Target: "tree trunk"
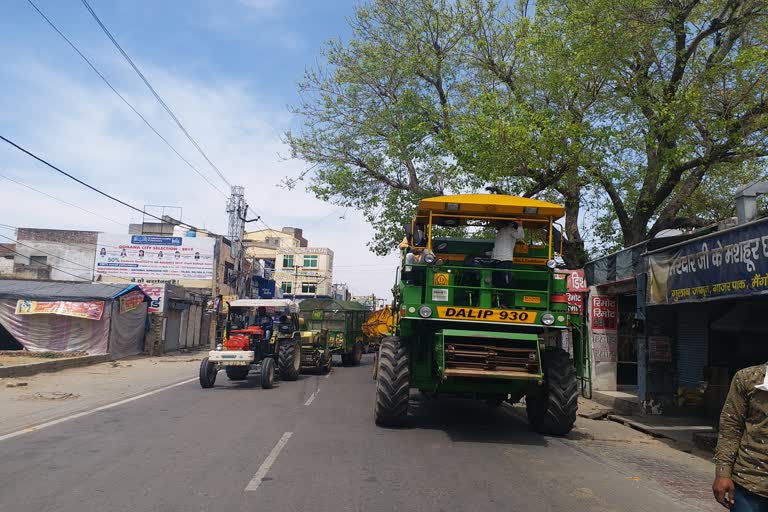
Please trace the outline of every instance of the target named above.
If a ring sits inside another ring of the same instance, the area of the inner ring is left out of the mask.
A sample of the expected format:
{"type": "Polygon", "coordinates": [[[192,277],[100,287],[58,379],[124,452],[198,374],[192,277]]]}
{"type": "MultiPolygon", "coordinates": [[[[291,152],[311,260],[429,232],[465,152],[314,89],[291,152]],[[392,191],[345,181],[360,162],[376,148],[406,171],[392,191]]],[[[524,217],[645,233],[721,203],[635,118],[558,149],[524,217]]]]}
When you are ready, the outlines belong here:
{"type": "MultiPolygon", "coordinates": [[[[565,186],[558,189],[564,198],[565,216],[564,235],[562,256],[568,268],[577,269],[583,267],[587,260],[587,255],[584,242],[580,234],[578,223],[580,211],[580,197],[581,187],[578,177],[575,172],[569,175],[565,186]]],[[[554,248],[559,251],[559,247],[554,248]]]]}

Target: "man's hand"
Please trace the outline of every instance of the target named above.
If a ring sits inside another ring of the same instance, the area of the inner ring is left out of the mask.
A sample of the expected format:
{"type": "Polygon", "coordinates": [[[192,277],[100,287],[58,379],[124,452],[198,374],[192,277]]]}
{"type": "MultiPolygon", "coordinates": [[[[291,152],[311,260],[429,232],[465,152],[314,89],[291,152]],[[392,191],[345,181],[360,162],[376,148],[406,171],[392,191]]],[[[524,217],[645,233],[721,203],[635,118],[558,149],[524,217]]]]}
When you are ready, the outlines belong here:
{"type": "Polygon", "coordinates": [[[729,509],[735,504],[734,495],[735,487],[732,478],[718,477],[714,481],[712,487],[713,493],[717,502],[729,509]]]}

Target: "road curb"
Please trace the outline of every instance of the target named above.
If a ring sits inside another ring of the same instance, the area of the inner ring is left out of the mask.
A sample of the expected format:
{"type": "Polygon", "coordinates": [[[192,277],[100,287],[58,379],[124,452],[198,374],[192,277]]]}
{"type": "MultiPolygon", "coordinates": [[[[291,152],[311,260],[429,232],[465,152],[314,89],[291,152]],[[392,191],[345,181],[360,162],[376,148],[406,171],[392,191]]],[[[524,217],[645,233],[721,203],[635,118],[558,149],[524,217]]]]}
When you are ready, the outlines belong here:
{"type": "Polygon", "coordinates": [[[19,377],[26,377],[35,375],[39,373],[60,371],[65,369],[81,367],[111,361],[111,354],[104,354],[102,355],[94,355],[71,357],[50,360],[38,363],[33,363],[4,367],[0,367],[0,378],[19,377]]]}

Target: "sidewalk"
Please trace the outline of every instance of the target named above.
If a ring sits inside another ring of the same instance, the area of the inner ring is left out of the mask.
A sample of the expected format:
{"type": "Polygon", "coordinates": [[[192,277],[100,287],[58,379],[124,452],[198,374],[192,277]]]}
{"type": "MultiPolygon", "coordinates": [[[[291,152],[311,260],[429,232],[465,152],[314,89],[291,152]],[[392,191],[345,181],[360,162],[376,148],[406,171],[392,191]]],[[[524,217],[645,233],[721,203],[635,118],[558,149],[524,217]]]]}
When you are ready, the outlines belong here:
{"type": "MultiPolygon", "coordinates": [[[[651,481],[653,486],[674,497],[690,511],[715,511],[723,509],[712,499],[711,484],[714,473],[714,464],[706,457],[685,452],[664,440],[621,423],[607,419],[611,410],[594,401],[580,398],[578,416],[574,429],[562,441],[587,456],[603,463],[618,473],[627,476],[628,482],[651,481]]],[[[525,419],[525,407],[519,404],[509,408],[511,413],[525,419]]]]}
{"type": "Polygon", "coordinates": [[[43,373],[27,377],[0,378],[0,435],[5,434],[134,396],[196,377],[204,352],[197,352],[150,357],[140,356],[78,368],[67,369],[52,373],[43,373]]]}
{"type": "Polygon", "coordinates": [[[663,438],[672,441],[677,448],[686,451],[692,451],[697,445],[695,437],[703,435],[714,436],[717,430],[705,419],[694,417],[675,417],[658,415],[636,416],[625,416],[609,414],[607,418],[658,438],[663,438]]]}

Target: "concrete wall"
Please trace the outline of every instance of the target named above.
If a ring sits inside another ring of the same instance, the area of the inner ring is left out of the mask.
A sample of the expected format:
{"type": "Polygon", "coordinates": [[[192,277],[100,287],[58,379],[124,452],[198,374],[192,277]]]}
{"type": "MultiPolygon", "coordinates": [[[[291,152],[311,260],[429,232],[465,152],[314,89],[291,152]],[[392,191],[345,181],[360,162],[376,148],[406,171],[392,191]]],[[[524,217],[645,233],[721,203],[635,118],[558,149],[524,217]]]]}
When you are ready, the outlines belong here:
{"type": "Polygon", "coordinates": [[[11,276],[14,270],[14,258],[10,258],[0,257],[0,275],[4,275],[11,276]]]}
{"type": "Polygon", "coordinates": [[[92,280],[94,274],[95,252],[98,233],[89,231],[51,230],[21,228],[17,230],[18,243],[16,250],[19,254],[14,259],[14,276],[20,278],[46,279],[67,281],[78,280],[92,280]],[[46,258],[47,269],[37,265],[32,265],[31,256],[38,256],[46,258]]]}
{"type": "Polygon", "coordinates": [[[590,291],[586,299],[588,330],[590,341],[592,364],[592,375],[593,389],[597,391],[617,391],[617,349],[618,333],[614,330],[593,329],[593,314],[592,299],[596,296],[603,296],[595,286],[590,286],[590,291]]]}

